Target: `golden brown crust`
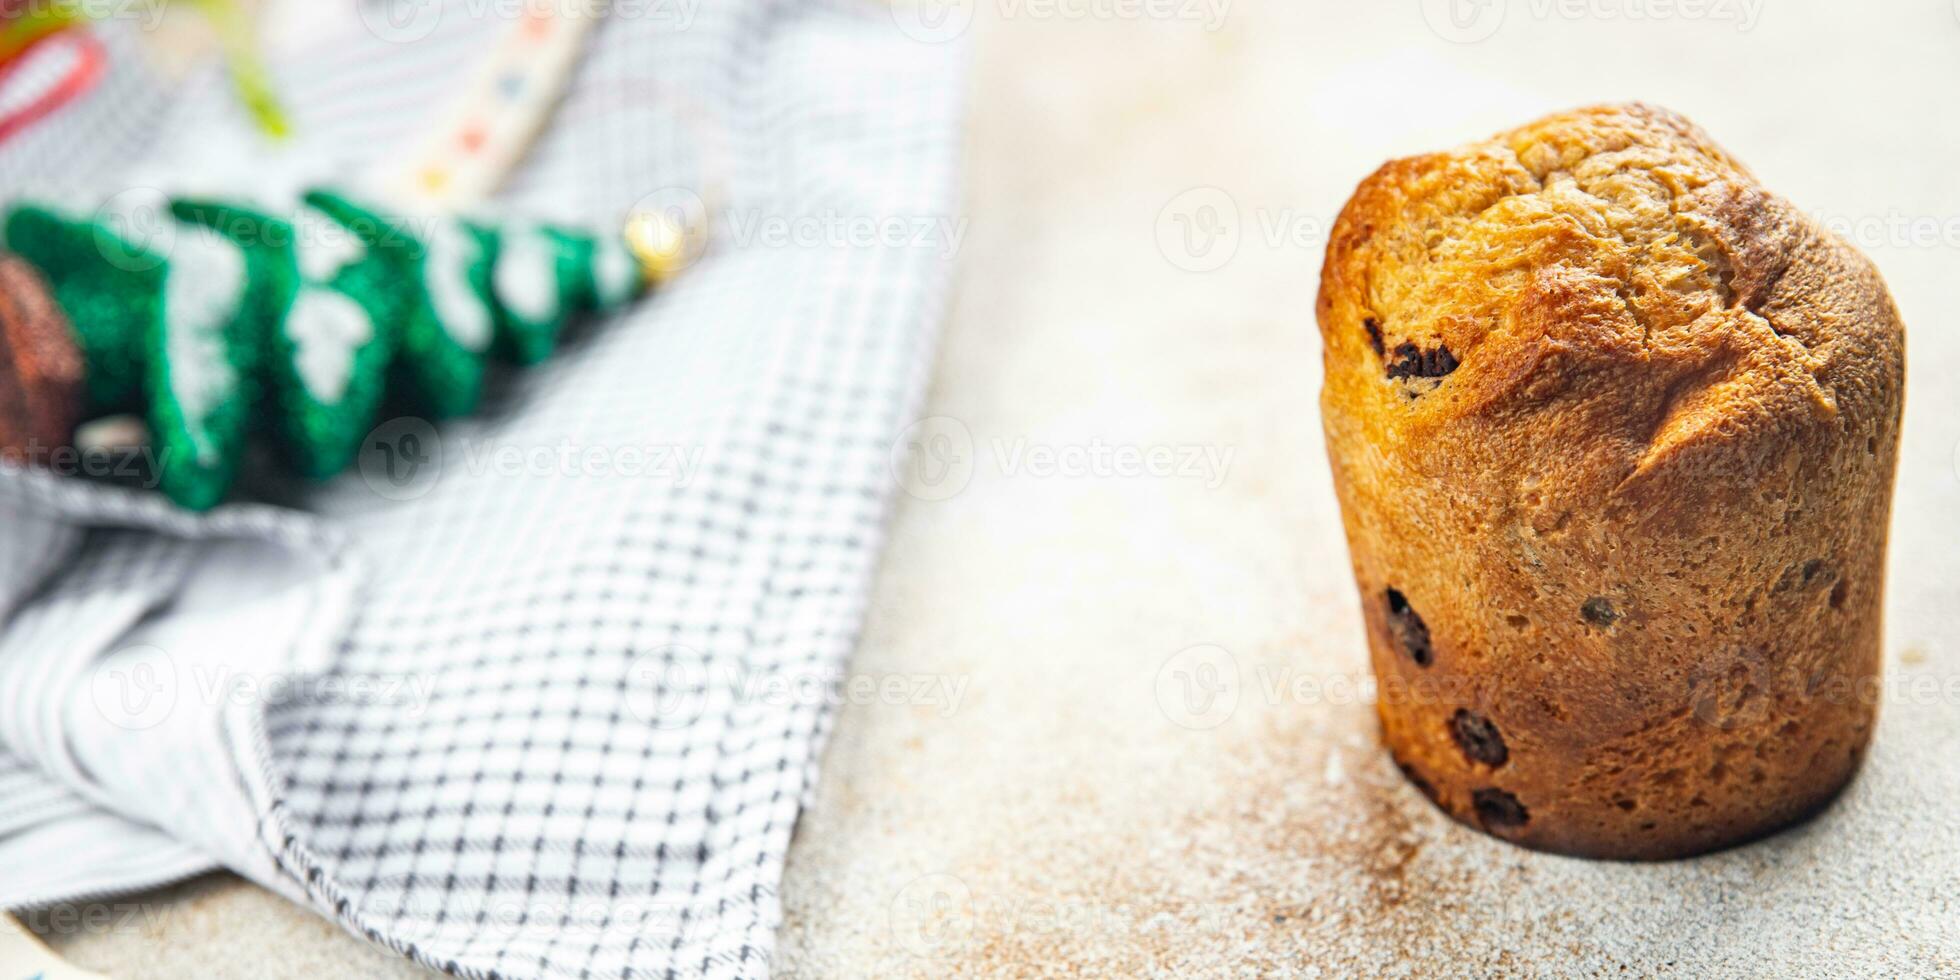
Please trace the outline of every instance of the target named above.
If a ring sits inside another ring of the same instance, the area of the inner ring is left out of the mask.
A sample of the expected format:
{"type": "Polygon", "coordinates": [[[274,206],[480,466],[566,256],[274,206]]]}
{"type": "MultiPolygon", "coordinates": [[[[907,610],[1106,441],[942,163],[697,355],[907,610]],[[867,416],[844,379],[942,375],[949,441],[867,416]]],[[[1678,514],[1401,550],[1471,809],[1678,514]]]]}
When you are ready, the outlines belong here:
{"type": "Polygon", "coordinates": [[[1528,846],[1595,856],[1654,858],[1691,854],[1764,834],[1824,804],[1854,773],[1875,721],[1884,553],[1903,387],[1903,328],[1882,280],[1862,256],[1769,192],[1695,126],[1668,111],[1633,103],[1564,113],[1451,152],[1390,162],[1362,183],[1339,218],[1328,249],[1317,311],[1324,347],[1323,421],[1382,695],[1383,734],[1398,760],[1452,815],[1528,846]]]}

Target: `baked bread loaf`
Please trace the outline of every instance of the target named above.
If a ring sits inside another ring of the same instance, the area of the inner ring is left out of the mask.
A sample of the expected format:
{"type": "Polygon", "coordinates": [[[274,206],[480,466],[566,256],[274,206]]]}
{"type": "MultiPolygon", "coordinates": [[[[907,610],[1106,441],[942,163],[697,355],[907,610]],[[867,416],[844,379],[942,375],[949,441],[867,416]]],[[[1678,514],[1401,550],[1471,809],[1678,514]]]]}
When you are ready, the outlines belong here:
{"type": "Polygon", "coordinates": [[[1689,855],[1761,836],[1821,808],[1854,774],[1871,736],[1877,707],[1885,546],[1901,413],[1904,330],[1885,286],[1867,259],[1774,195],[1693,124],[1665,110],[1633,103],[1564,113],[1453,151],[1390,162],[1362,183],[1338,218],[1327,252],[1317,310],[1324,352],[1322,419],[1363,605],[1385,742],[1411,780],[1455,818],[1525,846],[1579,855],[1647,859],[1689,855]]]}

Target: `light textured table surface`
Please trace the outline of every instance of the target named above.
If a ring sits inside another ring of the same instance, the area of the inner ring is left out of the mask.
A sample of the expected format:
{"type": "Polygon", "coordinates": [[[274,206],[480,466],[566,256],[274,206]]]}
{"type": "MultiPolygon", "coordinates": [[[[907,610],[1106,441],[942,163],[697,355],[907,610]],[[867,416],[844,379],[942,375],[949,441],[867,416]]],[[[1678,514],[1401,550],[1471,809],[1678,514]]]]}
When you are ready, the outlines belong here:
{"type": "MultiPolygon", "coordinates": [[[[1951,319],[1960,307],[1960,126],[1946,100],[1960,88],[1960,14],[1948,0],[1863,4],[1774,0],[1464,3],[1502,22],[1427,20],[1419,2],[980,0],[953,10],[976,15],[967,235],[926,424],[911,433],[934,468],[907,468],[856,672],[908,681],[907,694],[844,706],[788,867],[778,971],[790,976],[1516,973],[1731,975],[1952,975],[1960,970],[1960,648],[1960,553],[1954,548],[1960,391],[1943,378],[1960,347],[1951,319]],[[1637,97],[1675,107],[1704,125],[1777,191],[1849,231],[1886,273],[1909,327],[1909,385],[1890,584],[1884,715],[1870,762],[1844,798],[1815,821],[1766,842],[1695,860],[1656,865],[1594,863],[1522,852],[1454,825],[1403,783],[1375,745],[1371,714],[1350,683],[1366,671],[1359,618],[1315,415],[1319,362],[1311,311],[1326,227],[1355,183],[1386,157],[1453,145],[1562,107],[1637,97]]],[[[58,932],[50,938],[74,963],[120,976],[305,976],[412,972],[299,908],[219,876],[157,894],[146,926],[58,932]]]]}

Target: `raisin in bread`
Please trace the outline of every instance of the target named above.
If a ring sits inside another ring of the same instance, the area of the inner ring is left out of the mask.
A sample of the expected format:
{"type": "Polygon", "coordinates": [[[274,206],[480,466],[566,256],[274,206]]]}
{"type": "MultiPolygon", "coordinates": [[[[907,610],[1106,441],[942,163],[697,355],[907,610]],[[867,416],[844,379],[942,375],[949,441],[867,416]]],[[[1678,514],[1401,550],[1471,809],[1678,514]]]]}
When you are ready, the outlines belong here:
{"type": "Polygon", "coordinates": [[[1385,742],[1413,782],[1454,817],[1526,846],[1597,857],[1666,858],[1714,849],[1770,832],[1826,804],[1856,771],[1875,724],[1885,546],[1901,413],[1904,331],[1883,281],[1865,258],[1762,187],[1741,164],[1680,115],[1639,104],[1567,112],[1450,152],[1391,161],[1361,184],[1339,218],[1328,248],[1317,310],[1324,348],[1322,419],[1365,617],[1385,742]]]}

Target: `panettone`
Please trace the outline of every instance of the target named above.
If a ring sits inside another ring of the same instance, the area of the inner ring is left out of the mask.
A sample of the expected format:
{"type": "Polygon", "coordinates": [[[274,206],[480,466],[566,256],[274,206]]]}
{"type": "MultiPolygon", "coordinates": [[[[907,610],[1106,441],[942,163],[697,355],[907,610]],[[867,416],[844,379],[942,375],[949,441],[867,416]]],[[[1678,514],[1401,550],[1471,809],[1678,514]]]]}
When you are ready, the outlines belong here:
{"type": "Polygon", "coordinates": [[[1903,397],[1903,328],[1883,281],[1863,256],[1758,184],[1750,172],[1683,117],[1637,103],[1564,113],[1453,151],[1390,162],[1362,183],[1340,215],[1327,251],[1317,311],[1324,349],[1322,420],[1363,607],[1386,744],[1412,781],[1455,818],[1526,846],[1595,857],[1660,858],[1692,854],[1763,835],[1825,805],[1858,768],[1877,715],[1885,545],[1903,397]]]}

